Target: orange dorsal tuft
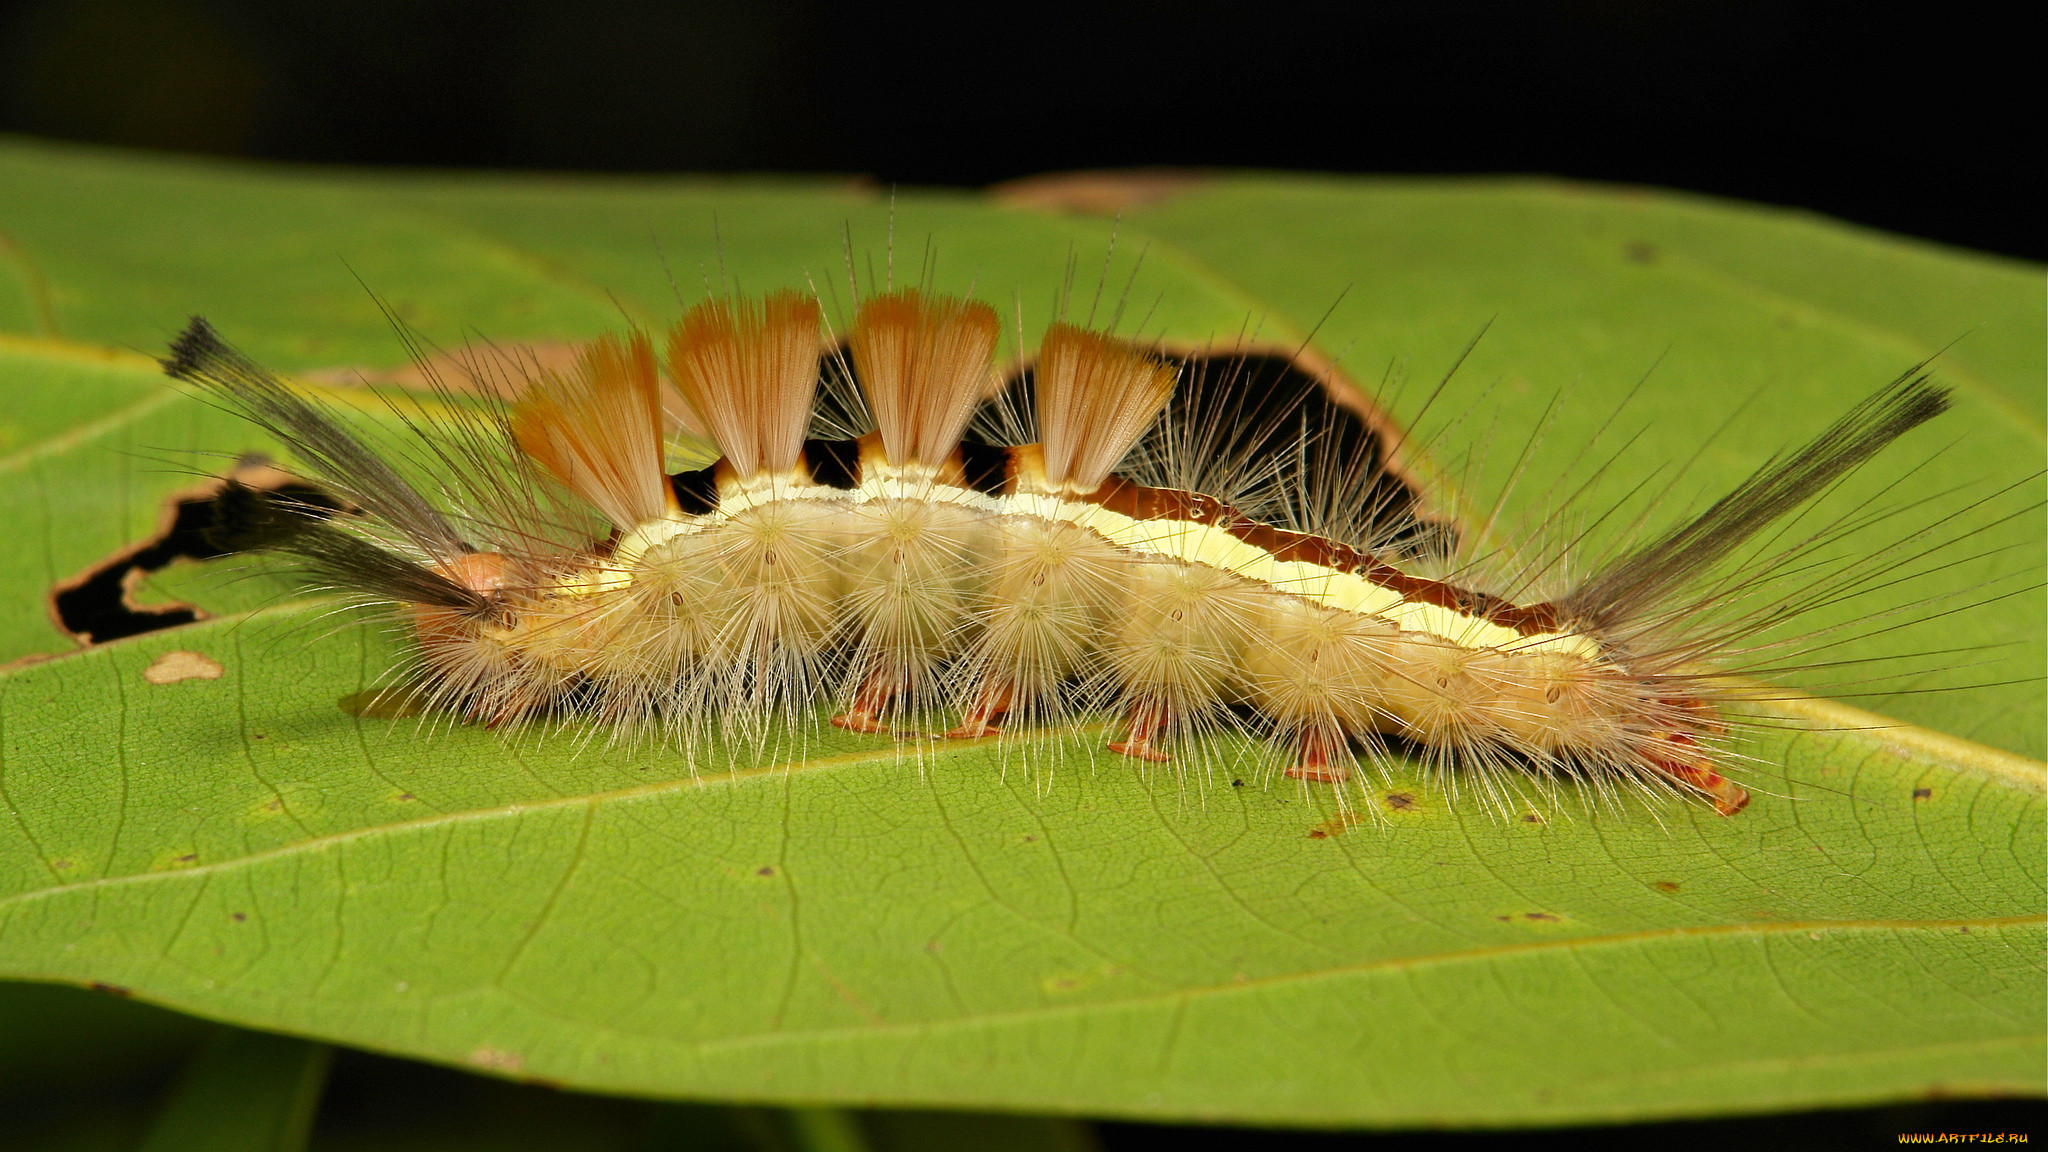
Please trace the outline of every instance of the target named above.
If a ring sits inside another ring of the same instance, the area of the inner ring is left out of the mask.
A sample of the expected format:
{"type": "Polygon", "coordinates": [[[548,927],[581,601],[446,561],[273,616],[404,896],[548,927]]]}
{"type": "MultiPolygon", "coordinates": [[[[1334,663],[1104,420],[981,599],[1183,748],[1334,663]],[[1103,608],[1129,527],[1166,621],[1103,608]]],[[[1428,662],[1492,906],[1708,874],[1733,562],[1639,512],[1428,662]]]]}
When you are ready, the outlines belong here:
{"type": "Polygon", "coordinates": [[[762,474],[781,475],[794,469],[811,415],[821,351],[819,332],[820,310],[815,300],[792,290],[770,295],[758,303],[736,298],[709,299],[688,311],[670,332],[669,366],[677,388],[691,412],[704,426],[737,476],[743,480],[762,474]]]}
{"type": "Polygon", "coordinates": [[[1053,489],[1087,493],[1099,487],[1159,415],[1175,387],[1177,368],[1123,341],[1057,322],[1049,327],[1042,341],[1033,372],[1046,480],[1053,489]]]}
{"type": "Polygon", "coordinates": [[[582,496],[621,529],[664,517],[672,501],[663,471],[663,424],[655,359],[649,339],[642,333],[603,336],[581,348],[576,369],[567,375],[548,373],[532,384],[512,408],[512,431],[520,450],[567,487],[582,496]]]}
{"type": "Polygon", "coordinates": [[[854,366],[891,466],[938,466],[955,449],[976,405],[990,392],[993,381],[991,363],[1000,325],[993,308],[977,302],[907,290],[871,298],[860,305],[850,340],[854,366]]]}

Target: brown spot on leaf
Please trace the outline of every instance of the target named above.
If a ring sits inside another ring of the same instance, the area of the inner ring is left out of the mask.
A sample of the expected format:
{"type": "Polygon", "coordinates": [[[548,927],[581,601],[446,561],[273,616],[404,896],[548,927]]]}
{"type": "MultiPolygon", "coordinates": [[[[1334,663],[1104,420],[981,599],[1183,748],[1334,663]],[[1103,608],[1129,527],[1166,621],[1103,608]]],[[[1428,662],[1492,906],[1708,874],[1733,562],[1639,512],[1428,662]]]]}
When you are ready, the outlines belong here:
{"type": "Polygon", "coordinates": [[[1154,206],[1209,182],[1208,174],[1192,169],[1135,169],[1083,171],[1037,175],[996,184],[988,189],[989,196],[1005,207],[1061,214],[1115,217],[1133,210],[1154,206]]]}
{"type": "Polygon", "coordinates": [[[192,863],[197,861],[198,857],[196,852],[180,855],[174,858],[174,862],[179,863],[192,863]]]}
{"type": "Polygon", "coordinates": [[[1527,912],[1522,915],[1526,920],[1541,922],[1559,922],[1562,917],[1546,912],[1527,912]]]}
{"type": "Polygon", "coordinates": [[[1913,790],[1912,795],[1913,799],[1918,800],[1930,799],[1932,795],[1932,788],[1921,787],[1913,790]]]}
{"type": "Polygon", "coordinates": [[[1340,834],[1368,818],[1361,813],[1346,809],[1319,824],[1308,833],[1311,839],[1324,839],[1340,834]]]}
{"type": "Polygon", "coordinates": [[[238,923],[247,921],[247,914],[243,912],[233,912],[231,918],[238,923]]]}
{"type": "Polygon", "coordinates": [[[504,1072],[517,1072],[524,1068],[523,1057],[516,1053],[487,1045],[480,1045],[471,1051],[468,1057],[469,1062],[476,1066],[504,1072]]]}
{"type": "Polygon", "coordinates": [[[775,875],[775,870],[773,866],[763,866],[757,869],[756,875],[764,877],[771,877],[775,875]]]}
{"type": "Polygon", "coordinates": [[[1393,811],[1405,811],[1412,810],[1418,807],[1418,800],[1412,793],[1404,792],[1392,792],[1385,795],[1384,802],[1387,808],[1393,811]]]}
{"type": "Polygon", "coordinates": [[[116,984],[95,981],[88,984],[87,988],[91,991],[123,998],[133,997],[132,990],[116,984]]]}
{"type": "Polygon", "coordinates": [[[1624,246],[1624,255],[1630,262],[1647,265],[1655,263],[1659,256],[1659,249],[1648,241],[1634,240],[1624,246]]]}
{"type": "Polygon", "coordinates": [[[1532,812],[1523,814],[1522,821],[1526,823],[1539,824],[1545,824],[1542,814],[1532,812]]]}
{"type": "Polygon", "coordinates": [[[224,676],[224,665],[198,651],[176,650],[161,655],[143,671],[143,677],[149,684],[166,685],[194,679],[217,680],[224,676]]]}
{"type": "Polygon", "coordinates": [[[1679,891],[1681,886],[1677,881],[1663,880],[1654,883],[1653,887],[1661,892],[1670,893],[1675,893],[1679,891]]]}

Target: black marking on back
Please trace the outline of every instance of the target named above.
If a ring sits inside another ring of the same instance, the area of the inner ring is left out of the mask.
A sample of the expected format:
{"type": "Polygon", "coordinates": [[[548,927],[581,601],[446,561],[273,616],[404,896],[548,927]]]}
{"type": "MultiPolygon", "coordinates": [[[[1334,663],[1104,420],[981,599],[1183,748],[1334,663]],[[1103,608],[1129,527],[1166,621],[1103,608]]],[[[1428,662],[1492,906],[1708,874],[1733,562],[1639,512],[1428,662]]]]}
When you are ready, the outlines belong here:
{"type": "Polygon", "coordinates": [[[981,402],[975,410],[963,435],[965,441],[989,445],[1012,446],[1041,442],[1035,403],[1035,377],[1033,369],[1027,366],[1010,374],[999,390],[981,402]]]}
{"type": "Polygon", "coordinates": [[[719,503],[718,490],[713,467],[707,467],[702,469],[678,473],[669,477],[671,489],[683,514],[690,515],[702,515],[715,511],[719,503]]]}
{"type": "Polygon", "coordinates": [[[1010,451],[1007,447],[964,441],[959,446],[965,484],[968,489],[987,495],[1001,495],[1005,489],[1009,471],[1010,451]]]}
{"type": "Polygon", "coordinates": [[[842,341],[835,347],[827,350],[820,359],[818,380],[807,435],[818,439],[833,440],[857,437],[873,429],[874,423],[867,409],[848,345],[842,341]]]}
{"type": "Polygon", "coordinates": [[[809,439],[804,442],[803,455],[813,481],[818,485],[840,490],[851,490],[859,487],[859,446],[857,441],[848,439],[809,439]]]}

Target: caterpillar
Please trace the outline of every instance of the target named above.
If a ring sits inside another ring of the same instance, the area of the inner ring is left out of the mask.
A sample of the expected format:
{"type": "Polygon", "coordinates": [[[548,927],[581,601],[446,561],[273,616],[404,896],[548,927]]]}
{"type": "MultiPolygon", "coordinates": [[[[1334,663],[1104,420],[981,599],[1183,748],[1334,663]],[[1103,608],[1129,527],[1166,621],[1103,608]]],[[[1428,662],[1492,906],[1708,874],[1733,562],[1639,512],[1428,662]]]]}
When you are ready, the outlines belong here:
{"type": "Polygon", "coordinates": [[[843,342],[831,339],[814,293],[711,294],[656,339],[633,330],[583,344],[572,369],[536,372],[504,403],[465,403],[443,428],[410,419],[399,446],[381,443],[242,355],[196,317],[163,358],[164,370],[273,433],[349,515],[242,488],[224,549],[288,555],[318,584],[394,610],[411,638],[408,689],[436,713],[498,726],[577,716],[620,737],[648,733],[692,755],[716,741],[754,747],[801,728],[827,706],[837,727],[886,739],[989,739],[1099,727],[1102,744],[1142,766],[1197,762],[1218,733],[1248,733],[1304,786],[1343,784],[1400,752],[1502,804],[1525,786],[1691,797],[1732,816],[1749,802],[1729,730],[1743,723],[1742,640],[1756,618],[1728,606],[1812,562],[1811,537],[1731,565],[1731,558],[1950,403],[1918,368],[1892,381],[1695,515],[1573,576],[1560,565],[1494,575],[1458,561],[1460,529],[1431,514],[1403,466],[1400,439],[1313,390],[1249,390],[1228,357],[1184,357],[1086,325],[1055,321],[1008,385],[995,374],[998,313],[976,300],[903,288],[859,299],[843,342]],[[716,447],[711,465],[665,472],[665,421],[677,416],[716,447]]]}

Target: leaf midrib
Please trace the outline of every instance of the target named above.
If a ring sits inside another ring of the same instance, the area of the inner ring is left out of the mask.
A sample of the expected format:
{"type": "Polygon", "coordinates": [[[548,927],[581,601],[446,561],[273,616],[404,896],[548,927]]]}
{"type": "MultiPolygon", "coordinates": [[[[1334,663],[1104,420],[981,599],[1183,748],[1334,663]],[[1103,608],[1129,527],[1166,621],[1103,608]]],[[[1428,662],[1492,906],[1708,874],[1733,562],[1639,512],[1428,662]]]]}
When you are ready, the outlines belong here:
{"type": "MultiPolygon", "coordinates": [[[[928,1032],[978,1027],[989,1024],[1164,1005],[1200,998],[1386,973],[1411,973],[1423,969],[1549,953],[1665,942],[1690,938],[1771,937],[1810,933],[1932,931],[1984,928],[1995,929],[2048,925],[2048,915],[2032,914],[1978,919],[1806,921],[1686,927],[1593,935],[1388,958],[1366,962],[1305,970],[1227,983],[1182,986],[1148,994],[946,1018],[939,1020],[764,1032],[700,1041],[689,1046],[698,1052],[772,1044],[794,1039],[810,1040],[865,1036],[894,1031],[928,1032]]],[[[634,1035],[615,1028],[604,1029],[615,1034],[634,1035]]]]}
{"type": "MultiPolygon", "coordinates": [[[[1181,1004],[1202,999],[1385,974],[1410,974],[1429,969],[1558,953],[1669,943],[1686,939],[1786,937],[1810,933],[1932,932],[2048,926],[2048,915],[2030,915],[1971,919],[1802,921],[1683,927],[1583,936],[1387,958],[1218,983],[1182,985],[1151,992],[1058,1004],[905,1021],[788,1029],[780,1028],[688,1042],[683,1045],[698,1055],[795,1043],[869,1038],[890,1034],[927,1034],[971,1030],[1010,1023],[1024,1023],[1181,1004]]],[[[669,1042],[672,1036],[605,1025],[591,1025],[597,1031],[609,1035],[669,1042]]]]}
{"type": "MultiPolygon", "coordinates": [[[[906,754],[903,745],[791,763],[786,762],[656,782],[621,789],[509,802],[493,806],[438,813],[407,820],[370,824],[302,839],[273,848],[188,867],[94,878],[0,897],[0,911],[33,898],[117,885],[197,876],[202,877],[247,864],[254,864],[364,839],[512,817],[529,812],[608,804],[729,784],[767,776],[783,776],[898,760],[906,754]]],[[[921,757],[960,755],[988,744],[990,740],[950,742],[946,747],[922,749],[921,757]]]]}
{"type": "MultiPolygon", "coordinates": [[[[336,832],[221,861],[178,869],[96,878],[30,890],[0,899],[0,913],[75,892],[204,878],[349,843],[422,830],[514,817],[529,812],[579,807],[592,814],[602,805],[743,783],[752,779],[832,770],[899,759],[903,753],[900,745],[796,763],[780,763],[593,793],[509,803],[336,832]]],[[[1429,966],[1544,952],[1696,938],[1779,935],[1819,931],[1911,931],[2048,924],[2048,915],[2032,913],[2010,917],[1770,921],[1585,934],[1566,938],[1379,959],[1357,964],[1315,968],[1210,986],[1186,987],[1108,1001],[1121,1006],[1386,971],[1408,971],[1429,966]]],[[[1081,1004],[965,1018],[960,1022],[1084,1009],[1105,1002],[1081,1004]]],[[[951,758],[978,749],[986,740],[922,749],[924,755],[951,758]]],[[[869,1025],[852,1033],[927,1025],[869,1025]]],[[[739,1037],[716,1043],[739,1043],[749,1038],[739,1037]]]]}
{"type": "MultiPolygon", "coordinates": [[[[1790,936],[1809,933],[1882,932],[1935,932],[2048,926],[2048,914],[2030,913],[2016,916],[1926,919],[1883,918],[1836,920],[1758,921],[1734,924],[1685,926],[1602,933],[1382,958],[1356,963],[1317,967],[1222,983],[1177,986],[1150,993],[899,1023],[870,1023],[855,1027],[778,1029],[691,1043],[697,1053],[806,1040],[872,1036],[888,1032],[928,1032],[1184,1002],[1188,1000],[1388,973],[1410,973],[1431,968],[1546,954],[1701,939],[1790,936]]],[[[340,833],[214,864],[170,871],[106,878],[28,892],[0,900],[0,912],[80,890],[203,877],[260,864],[304,850],[320,850],[338,843],[433,821],[425,820],[340,833]]],[[[573,803],[596,807],[597,798],[575,798],[438,817],[443,823],[573,803]]],[[[702,778],[703,787],[781,771],[783,765],[702,778]]],[[[616,795],[634,796],[689,782],[673,782],[626,790],[616,795]]],[[[829,758],[833,767],[874,758],[865,754],[829,758]]],[[[637,1035],[631,1031],[608,1026],[601,1030],[617,1035],[637,1035]]]]}

